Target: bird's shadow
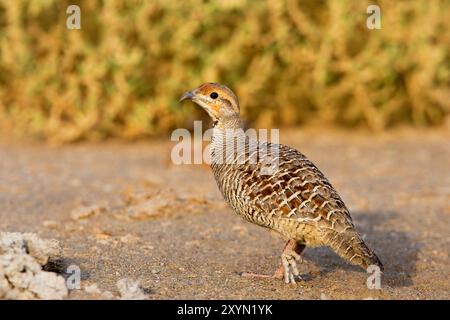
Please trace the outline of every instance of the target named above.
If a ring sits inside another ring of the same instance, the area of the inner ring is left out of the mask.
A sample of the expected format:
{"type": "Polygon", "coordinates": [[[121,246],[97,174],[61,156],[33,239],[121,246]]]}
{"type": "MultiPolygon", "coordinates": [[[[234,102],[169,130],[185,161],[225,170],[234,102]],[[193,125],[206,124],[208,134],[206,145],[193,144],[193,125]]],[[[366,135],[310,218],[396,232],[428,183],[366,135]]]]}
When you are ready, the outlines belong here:
{"type": "MultiPolygon", "coordinates": [[[[390,221],[397,217],[398,214],[394,212],[355,212],[353,215],[355,225],[358,231],[363,235],[368,246],[373,249],[384,265],[383,282],[393,287],[404,287],[413,285],[412,277],[416,274],[416,264],[421,246],[421,244],[412,238],[412,236],[405,232],[393,230],[387,230],[383,227],[390,221]]],[[[325,247],[307,249],[304,255],[305,259],[313,262],[316,266],[320,266],[322,275],[340,269],[364,272],[360,267],[351,265],[339,257],[330,249],[325,247]]],[[[312,276],[306,275],[303,279],[308,280],[312,276]]]]}

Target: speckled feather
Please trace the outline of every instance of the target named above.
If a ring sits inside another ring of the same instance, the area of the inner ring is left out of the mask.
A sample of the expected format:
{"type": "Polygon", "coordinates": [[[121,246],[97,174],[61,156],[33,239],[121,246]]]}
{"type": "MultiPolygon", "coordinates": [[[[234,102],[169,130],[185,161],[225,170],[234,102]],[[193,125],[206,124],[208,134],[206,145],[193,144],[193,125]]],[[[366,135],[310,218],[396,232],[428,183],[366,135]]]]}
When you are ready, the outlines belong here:
{"type": "MultiPolygon", "coordinates": [[[[274,145],[265,143],[257,145],[268,151],[252,163],[251,159],[255,152],[249,147],[247,141],[244,153],[244,163],[212,163],[211,166],[220,191],[236,213],[248,221],[273,230],[277,232],[287,239],[294,239],[307,246],[328,245],[342,257],[350,262],[366,268],[371,264],[382,265],[376,255],[369,249],[356,231],[348,210],[341,198],[321,171],[299,151],[284,145],[277,145],[279,158],[278,165],[270,175],[264,175],[262,170],[266,163],[271,163],[276,155],[273,151],[274,145]]],[[[212,157],[214,160],[214,147],[212,157]]],[[[237,160],[239,155],[234,155],[237,160]]]]}

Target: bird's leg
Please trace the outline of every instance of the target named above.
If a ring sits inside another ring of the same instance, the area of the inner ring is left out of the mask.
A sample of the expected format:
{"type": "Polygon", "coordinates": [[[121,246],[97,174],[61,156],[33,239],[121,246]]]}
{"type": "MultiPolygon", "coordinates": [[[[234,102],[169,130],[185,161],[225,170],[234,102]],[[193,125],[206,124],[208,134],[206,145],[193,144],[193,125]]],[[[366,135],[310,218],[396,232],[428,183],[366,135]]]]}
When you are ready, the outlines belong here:
{"type": "Polygon", "coordinates": [[[296,241],[291,239],[287,243],[283,252],[281,256],[281,260],[282,264],[276,272],[276,273],[284,275],[285,283],[295,283],[295,277],[299,277],[299,272],[297,268],[297,261],[302,262],[301,256],[300,256],[306,245],[300,244],[296,241]]]}
{"type": "Polygon", "coordinates": [[[298,244],[296,240],[290,239],[292,240],[287,241],[281,256],[281,264],[273,274],[271,275],[252,273],[242,273],[241,275],[246,277],[269,278],[274,278],[281,279],[284,277],[286,283],[295,283],[295,276],[299,275],[297,268],[296,261],[302,262],[300,255],[304,249],[306,245],[298,244]]]}

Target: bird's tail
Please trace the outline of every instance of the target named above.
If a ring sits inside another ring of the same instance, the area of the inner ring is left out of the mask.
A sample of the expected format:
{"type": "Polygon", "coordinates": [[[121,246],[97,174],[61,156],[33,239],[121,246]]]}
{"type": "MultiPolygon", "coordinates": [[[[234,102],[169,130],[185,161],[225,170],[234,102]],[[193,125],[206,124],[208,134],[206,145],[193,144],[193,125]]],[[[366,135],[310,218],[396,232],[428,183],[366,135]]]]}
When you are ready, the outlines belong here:
{"type": "Polygon", "coordinates": [[[366,269],[371,265],[375,265],[379,267],[382,272],[384,269],[383,265],[380,260],[377,256],[366,244],[361,237],[357,232],[346,232],[344,233],[336,233],[329,238],[330,240],[328,244],[337,254],[349,262],[353,264],[358,265],[365,269],[366,269]]]}

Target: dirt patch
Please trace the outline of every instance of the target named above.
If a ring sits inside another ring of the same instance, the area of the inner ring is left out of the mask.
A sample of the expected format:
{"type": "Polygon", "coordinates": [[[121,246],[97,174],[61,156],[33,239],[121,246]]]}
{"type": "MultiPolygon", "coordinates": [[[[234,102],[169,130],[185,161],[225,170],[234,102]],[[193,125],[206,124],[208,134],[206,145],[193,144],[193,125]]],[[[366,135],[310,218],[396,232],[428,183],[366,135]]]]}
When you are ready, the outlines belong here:
{"type": "Polygon", "coordinates": [[[300,269],[304,280],[293,286],[285,285],[282,281],[246,279],[239,276],[241,272],[272,273],[278,264],[283,241],[270,235],[266,230],[245,222],[228,208],[218,190],[209,167],[201,165],[176,166],[167,161],[172,144],[165,142],[154,142],[130,144],[74,145],[54,148],[40,145],[4,145],[0,147],[0,217],[2,231],[37,232],[41,238],[57,238],[62,246],[62,254],[52,270],[68,278],[68,266],[75,265],[81,269],[81,288],[69,292],[68,299],[109,299],[123,297],[117,283],[122,279],[131,279],[134,284],[121,286],[149,299],[208,299],[212,298],[263,299],[450,299],[449,272],[450,178],[448,132],[399,132],[378,136],[345,133],[295,132],[282,133],[282,142],[297,148],[308,156],[327,176],[348,206],[357,227],[385,265],[381,290],[369,290],[366,285],[368,273],[348,264],[326,248],[307,248],[300,269]],[[81,214],[72,214],[79,207],[81,214]]]}

